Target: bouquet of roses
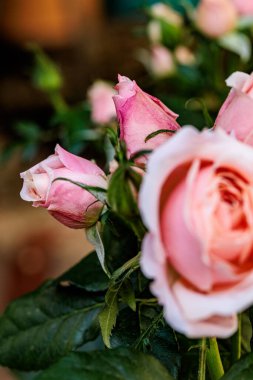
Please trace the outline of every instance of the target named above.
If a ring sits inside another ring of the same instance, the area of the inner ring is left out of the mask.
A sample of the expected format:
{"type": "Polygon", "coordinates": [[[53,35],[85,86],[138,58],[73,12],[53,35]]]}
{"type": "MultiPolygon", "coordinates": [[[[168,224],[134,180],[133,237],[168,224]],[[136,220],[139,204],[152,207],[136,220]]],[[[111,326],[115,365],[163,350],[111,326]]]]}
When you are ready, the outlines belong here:
{"type": "Polygon", "coordinates": [[[197,130],[192,126],[181,126],[176,122],[177,115],[156,98],[143,91],[134,81],[120,75],[114,99],[119,126],[107,126],[107,135],[114,153],[114,159],[104,172],[96,163],[74,155],[57,145],[54,154],[20,175],[24,181],[21,198],[33,202],[33,206],[46,208],[51,215],[69,228],[84,228],[88,239],[94,246],[95,251],[57,279],[47,281],[39,289],[12,302],[0,319],[0,363],[15,370],[21,379],[47,380],[117,380],[154,379],[158,380],[253,379],[253,357],[251,353],[253,288],[253,102],[253,75],[235,71],[227,80],[227,85],[232,88],[219,113],[212,129],[197,130]]]}

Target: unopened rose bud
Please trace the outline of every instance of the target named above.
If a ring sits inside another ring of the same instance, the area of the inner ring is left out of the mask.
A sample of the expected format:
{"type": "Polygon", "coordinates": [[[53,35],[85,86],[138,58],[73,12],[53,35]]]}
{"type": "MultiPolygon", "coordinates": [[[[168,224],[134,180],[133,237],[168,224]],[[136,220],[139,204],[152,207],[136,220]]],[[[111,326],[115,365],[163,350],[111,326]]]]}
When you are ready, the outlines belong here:
{"type": "Polygon", "coordinates": [[[71,228],[88,228],[96,222],[103,208],[103,204],[96,199],[91,193],[75,184],[68,181],[80,182],[85,185],[100,187],[105,189],[107,185],[104,172],[95,164],[87,160],[72,154],[66,151],[57,144],[54,154],[25,172],[21,173],[21,177],[24,181],[20,195],[23,200],[32,201],[34,207],[42,207],[47,209],[52,216],[65,225],[71,228]],[[57,178],[64,178],[65,180],[57,180],[57,178]]]}
{"type": "Polygon", "coordinates": [[[158,78],[162,78],[167,77],[174,73],[175,71],[175,66],[173,56],[169,49],[168,49],[162,45],[155,45],[151,48],[150,63],[150,70],[152,74],[153,75],[158,78]]]}
{"type": "Polygon", "coordinates": [[[237,13],[235,8],[233,4],[230,0],[202,0],[197,8],[195,22],[198,28],[201,32],[209,37],[214,38],[220,37],[227,33],[231,31],[235,28],[237,20],[237,13]]]}
{"type": "MultiPolygon", "coordinates": [[[[171,130],[175,131],[179,129],[180,125],[176,121],[178,115],[176,114],[167,107],[158,99],[146,93],[133,81],[126,77],[119,75],[119,83],[115,86],[119,93],[114,96],[114,100],[120,127],[120,139],[124,141],[126,144],[128,156],[130,157],[137,152],[143,150],[150,150],[154,149],[168,139],[171,135],[171,130]],[[168,130],[168,133],[161,133],[145,142],[147,136],[161,129],[164,130],[168,130]]],[[[147,159],[144,155],[138,158],[138,163],[145,163],[147,159]]]]}
{"type": "Polygon", "coordinates": [[[90,103],[92,112],[91,115],[92,121],[98,124],[104,124],[109,123],[112,119],[116,117],[116,112],[114,103],[112,97],[116,93],[112,85],[106,82],[101,80],[96,80],[93,84],[88,91],[87,95],[90,103]]]}
{"type": "Polygon", "coordinates": [[[196,59],[193,52],[185,46],[181,45],[175,49],[174,54],[177,61],[182,65],[193,65],[196,61],[196,59]]]}

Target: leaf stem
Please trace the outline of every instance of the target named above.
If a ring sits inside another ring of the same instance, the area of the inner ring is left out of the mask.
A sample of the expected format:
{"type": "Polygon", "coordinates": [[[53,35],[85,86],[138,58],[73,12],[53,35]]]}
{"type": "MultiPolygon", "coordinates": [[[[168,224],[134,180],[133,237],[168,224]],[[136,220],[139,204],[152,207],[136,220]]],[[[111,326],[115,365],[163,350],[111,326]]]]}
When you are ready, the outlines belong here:
{"type": "Polygon", "coordinates": [[[238,328],[237,332],[233,335],[232,340],[232,359],[233,363],[240,359],[241,355],[241,351],[242,335],[242,317],[240,313],[238,316],[238,328]]]}
{"type": "Polygon", "coordinates": [[[209,348],[207,351],[207,363],[210,376],[211,380],[218,380],[223,376],[224,372],[223,366],[220,355],[218,344],[216,338],[210,338],[209,341],[209,348]]]}
{"type": "Polygon", "coordinates": [[[206,378],[206,338],[203,337],[200,342],[200,346],[199,361],[198,376],[198,380],[205,380],[206,378]]]}

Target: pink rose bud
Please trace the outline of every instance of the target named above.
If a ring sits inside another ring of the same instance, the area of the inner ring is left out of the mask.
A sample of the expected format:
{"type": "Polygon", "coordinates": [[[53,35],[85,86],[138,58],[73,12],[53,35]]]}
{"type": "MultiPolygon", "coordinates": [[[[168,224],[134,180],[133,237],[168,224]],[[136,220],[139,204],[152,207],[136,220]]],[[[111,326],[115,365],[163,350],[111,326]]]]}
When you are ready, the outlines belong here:
{"type": "Polygon", "coordinates": [[[245,16],[249,16],[253,15],[253,1],[251,0],[232,0],[233,4],[235,5],[236,9],[240,14],[245,16]]]}
{"type": "Polygon", "coordinates": [[[169,6],[168,5],[161,2],[162,3],[157,3],[151,6],[150,9],[150,14],[153,18],[165,21],[169,24],[176,26],[181,26],[183,22],[183,18],[182,17],[179,13],[169,6]]]}
{"type": "Polygon", "coordinates": [[[209,37],[214,38],[220,37],[227,33],[231,31],[235,28],[237,20],[237,13],[235,8],[231,1],[232,0],[201,0],[198,8],[197,6],[195,23],[201,32],[209,37]]]}
{"type": "Polygon", "coordinates": [[[157,45],[152,46],[151,50],[151,54],[149,58],[149,67],[152,75],[158,78],[162,78],[167,77],[171,75],[175,72],[175,66],[173,56],[171,52],[165,47],[162,45],[157,44],[157,45]]]}
{"type": "Polygon", "coordinates": [[[24,181],[20,195],[23,200],[32,201],[34,207],[42,207],[47,209],[52,216],[65,225],[71,228],[87,228],[94,224],[98,219],[104,205],[87,191],[74,184],[64,180],[54,180],[59,177],[82,183],[86,185],[107,188],[107,183],[104,172],[95,164],[87,160],[72,154],[66,151],[57,144],[54,154],[25,172],[21,173],[21,177],[24,181]]]}
{"type": "Polygon", "coordinates": [[[93,122],[99,124],[105,124],[110,122],[114,118],[116,118],[116,112],[114,103],[112,98],[115,94],[115,90],[110,84],[106,82],[101,80],[97,80],[90,88],[88,91],[88,98],[90,102],[92,111],[91,116],[93,122]]]}
{"type": "Polygon", "coordinates": [[[215,122],[215,127],[224,129],[227,133],[231,134],[240,140],[253,146],[253,74],[250,75],[242,72],[235,72],[226,80],[226,84],[232,88],[227,98],[221,108],[215,122]]]}
{"type": "Polygon", "coordinates": [[[187,65],[190,66],[195,64],[196,62],[196,58],[194,54],[188,47],[181,45],[180,45],[175,49],[174,53],[175,57],[179,64],[183,65],[187,65]]]}
{"type": "MultiPolygon", "coordinates": [[[[146,142],[145,139],[148,135],[158,130],[163,129],[177,131],[180,127],[176,120],[178,115],[165,106],[160,100],[146,93],[133,81],[126,77],[119,75],[119,83],[115,86],[119,93],[113,97],[115,104],[120,127],[120,139],[126,142],[128,154],[130,156],[141,150],[152,150],[167,140],[172,135],[169,133],[160,133],[146,142]]],[[[146,163],[146,158],[142,156],[138,161],[140,163],[146,163]]]]}
{"type": "Polygon", "coordinates": [[[228,135],[221,130],[199,132],[192,127],[184,127],[169,140],[158,148],[150,157],[139,195],[140,210],[149,232],[145,237],[142,248],[141,268],[146,276],[153,279],[151,290],[164,307],[165,318],[174,328],[190,337],[214,336],[227,338],[237,330],[237,314],[253,304],[253,191],[253,149],[228,135]]]}

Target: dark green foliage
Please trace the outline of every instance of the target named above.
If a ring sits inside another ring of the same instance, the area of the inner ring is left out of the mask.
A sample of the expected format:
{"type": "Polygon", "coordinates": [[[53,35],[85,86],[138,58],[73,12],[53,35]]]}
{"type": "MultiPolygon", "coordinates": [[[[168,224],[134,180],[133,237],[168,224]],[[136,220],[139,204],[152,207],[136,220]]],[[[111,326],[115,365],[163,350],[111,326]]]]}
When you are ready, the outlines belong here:
{"type": "Polygon", "coordinates": [[[253,378],[253,354],[247,354],[249,355],[245,356],[240,360],[233,365],[227,373],[223,376],[221,380],[252,380],[253,378]]]}
{"type": "Polygon", "coordinates": [[[113,212],[108,212],[104,217],[102,221],[103,227],[103,240],[107,265],[110,271],[113,272],[138,253],[139,249],[138,241],[133,231],[125,221],[113,212]]]}
{"type": "Polygon", "coordinates": [[[88,292],[99,292],[107,289],[108,285],[108,278],[103,271],[97,257],[96,253],[93,252],[83,259],[77,264],[61,276],[58,278],[57,282],[61,282],[66,281],[75,286],[85,290],[88,292]]]}
{"type": "Polygon", "coordinates": [[[96,351],[89,353],[73,353],[64,358],[40,375],[36,380],[110,380],[173,380],[172,378],[163,366],[154,358],[150,356],[124,348],[119,348],[117,349],[102,351],[96,351]]]}
{"type": "Polygon", "coordinates": [[[69,352],[74,350],[85,343],[95,339],[99,333],[99,328],[97,318],[98,313],[103,306],[103,299],[101,291],[106,288],[106,279],[104,273],[98,265],[96,255],[93,253],[55,281],[49,281],[36,291],[12,302],[0,319],[0,364],[22,370],[37,370],[46,367],[69,352]]]}

